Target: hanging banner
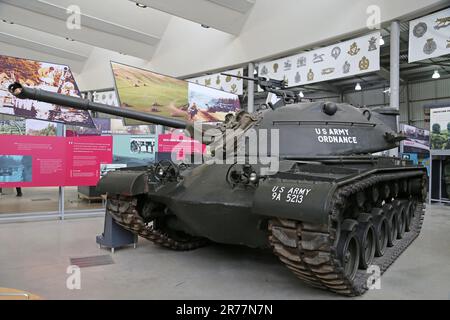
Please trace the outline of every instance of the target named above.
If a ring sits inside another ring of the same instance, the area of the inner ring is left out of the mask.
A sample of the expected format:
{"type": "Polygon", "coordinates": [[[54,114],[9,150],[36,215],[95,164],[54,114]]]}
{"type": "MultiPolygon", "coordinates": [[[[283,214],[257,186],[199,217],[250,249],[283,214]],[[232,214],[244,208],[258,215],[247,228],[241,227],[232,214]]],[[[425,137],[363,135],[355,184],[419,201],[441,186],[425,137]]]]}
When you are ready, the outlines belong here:
{"type": "Polygon", "coordinates": [[[368,35],[322,48],[280,59],[259,64],[259,76],[277,80],[285,80],[288,87],[298,86],[366,73],[380,70],[380,50],[379,45],[380,33],[376,32],[368,35]]]}
{"type": "MultiPolygon", "coordinates": [[[[239,95],[243,95],[243,80],[239,79],[229,76],[225,76],[220,73],[215,74],[187,79],[188,82],[190,82],[202,85],[231,93],[239,95]]],[[[223,72],[224,73],[232,75],[243,76],[244,69],[242,68],[232,70],[223,72]]]]}
{"type": "Polygon", "coordinates": [[[81,96],[71,70],[68,66],[6,56],[0,56],[0,113],[26,118],[63,123],[70,125],[93,127],[93,122],[88,111],[78,110],[62,107],[56,105],[30,100],[26,100],[18,99],[8,92],[8,86],[16,81],[28,86],[66,95],[79,97],[81,96]]]}
{"type": "Polygon", "coordinates": [[[112,137],[78,137],[74,138],[35,136],[0,136],[0,187],[34,187],[57,186],[89,186],[96,185],[100,177],[100,165],[112,162],[112,137]]]}
{"type": "Polygon", "coordinates": [[[450,8],[438,12],[409,22],[409,63],[416,61],[438,57],[444,55],[450,54],[450,8]]]}
{"type": "MultiPolygon", "coordinates": [[[[238,95],[163,75],[146,70],[112,62],[112,67],[119,99],[122,108],[168,117],[193,121],[214,122],[222,121],[226,117],[224,113],[237,112],[240,108],[240,101],[238,95]]],[[[124,118],[125,125],[147,124],[140,121],[124,118]]]]}
{"type": "Polygon", "coordinates": [[[434,108],[430,109],[431,140],[431,148],[434,155],[450,155],[450,105],[449,107],[439,108],[434,108]]]}

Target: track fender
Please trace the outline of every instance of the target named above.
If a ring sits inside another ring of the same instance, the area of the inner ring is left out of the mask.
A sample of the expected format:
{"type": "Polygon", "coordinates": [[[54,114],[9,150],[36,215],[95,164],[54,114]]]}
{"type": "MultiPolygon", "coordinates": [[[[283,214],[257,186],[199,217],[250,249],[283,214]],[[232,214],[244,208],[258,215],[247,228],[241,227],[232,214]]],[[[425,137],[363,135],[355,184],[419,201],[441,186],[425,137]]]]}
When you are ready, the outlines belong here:
{"type": "Polygon", "coordinates": [[[110,194],[118,194],[128,196],[133,196],[149,192],[148,191],[148,178],[146,172],[140,171],[133,171],[110,171],[98,182],[97,186],[97,190],[103,194],[109,193],[110,194]]]}
{"type": "Polygon", "coordinates": [[[336,189],[336,184],[328,182],[316,181],[301,181],[274,179],[269,178],[260,183],[254,197],[252,209],[253,213],[261,215],[301,221],[320,224],[328,224],[331,203],[333,195],[336,189]]]}

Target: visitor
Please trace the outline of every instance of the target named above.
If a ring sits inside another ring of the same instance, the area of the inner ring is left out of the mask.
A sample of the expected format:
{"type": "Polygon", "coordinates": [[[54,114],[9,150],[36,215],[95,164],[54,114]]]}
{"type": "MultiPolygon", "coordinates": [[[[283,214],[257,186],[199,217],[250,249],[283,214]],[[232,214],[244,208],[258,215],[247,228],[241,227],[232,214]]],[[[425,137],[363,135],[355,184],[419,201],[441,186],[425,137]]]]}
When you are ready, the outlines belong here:
{"type": "MultiPolygon", "coordinates": [[[[16,196],[18,197],[22,197],[23,195],[21,188],[22,187],[16,187],[16,194],[17,192],[16,196]]],[[[2,195],[2,188],[0,188],[0,195],[2,195]]]]}

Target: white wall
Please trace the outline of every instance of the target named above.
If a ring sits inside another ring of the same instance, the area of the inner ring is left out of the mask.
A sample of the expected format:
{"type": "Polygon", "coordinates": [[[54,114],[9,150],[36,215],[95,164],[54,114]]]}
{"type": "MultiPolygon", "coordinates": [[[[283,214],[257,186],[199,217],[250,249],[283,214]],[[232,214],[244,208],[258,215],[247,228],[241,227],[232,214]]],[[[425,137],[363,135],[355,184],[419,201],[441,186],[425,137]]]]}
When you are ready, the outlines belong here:
{"type": "Polygon", "coordinates": [[[335,41],[367,30],[366,23],[368,17],[366,10],[369,5],[380,6],[382,22],[413,17],[422,12],[441,6],[447,1],[435,0],[322,0],[309,1],[287,0],[257,0],[240,35],[236,37],[213,29],[204,29],[198,24],[176,17],[172,18],[151,62],[121,55],[101,49],[94,50],[83,70],[79,85],[84,89],[92,89],[112,86],[111,71],[109,67],[109,59],[151,69],[164,74],[182,77],[239,65],[268,58],[285,53],[306,49],[325,42],[335,41]]]}

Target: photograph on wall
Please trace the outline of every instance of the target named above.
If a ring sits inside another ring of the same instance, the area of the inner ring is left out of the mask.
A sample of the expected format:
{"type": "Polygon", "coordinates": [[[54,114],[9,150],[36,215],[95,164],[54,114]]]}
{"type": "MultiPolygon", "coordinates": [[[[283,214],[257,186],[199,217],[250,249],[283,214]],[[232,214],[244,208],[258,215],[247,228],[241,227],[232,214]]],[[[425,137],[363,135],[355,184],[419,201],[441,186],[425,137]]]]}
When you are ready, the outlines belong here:
{"type": "Polygon", "coordinates": [[[438,12],[410,21],[409,26],[409,52],[408,57],[409,63],[413,62],[437,57],[450,54],[450,8],[448,8],[438,12]]]}
{"type": "Polygon", "coordinates": [[[25,135],[26,133],[26,124],[25,120],[0,120],[0,135],[25,135]]]}
{"type": "Polygon", "coordinates": [[[203,86],[193,83],[189,83],[189,93],[188,120],[190,121],[215,122],[224,121],[227,114],[236,112],[240,110],[240,101],[238,96],[234,94],[203,86]]]}
{"type": "Polygon", "coordinates": [[[155,155],[157,147],[156,143],[156,139],[154,136],[142,135],[113,135],[113,164],[124,164],[128,167],[145,166],[154,162],[155,160],[155,155]]]}
{"type": "Polygon", "coordinates": [[[124,121],[121,119],[110,119],[111,127],[111,134],[114,135],[137,135],[154,134],[155,132],[155,126],[153,125],[138,125],[126,126],[124,125],[124,121]]]}
{"type": "Polygon", "coordinates": [[[109,118],[93,118],[94,125],[95,127],[94,128],[82,127],[76,127],[74,131],[73,129],[75,135],[78,136],[96,136],[107,135],[111,134],[111,119],[109,118]]]}
{"type": "Polygon", "coordinates": [[[430,110],[431,139],[431,148],[434,150],[444,150],[450,154],[450,107],[445,107],[443,108],[435,108],[430,110]]]}
{"type": "Polygon", "coordinates": [[[28,119],[24,122],[26,122],[26,133],[27,135],[36,136],[56,136],[57,132],[57,127],[55,123],[45,121],[30,119],[28,119]]]}
{"type": "Polygon", "coordinates": [[[414,126],[403,124],[402,123],[400,129],[407,138],[401,142],[401,146],[404,153],[429,153],[430,147],[430,132],[427,130],[425,130],[414,126]]]}
{"type": "Polygon", "coordinates": [[[5,114],[34,119],[63,123],[71,125],[85,126],[92,127],[93,123],[91,118],[89,112],[85,111],[72,109],[46,103],[28,100],[17,99],[8,92],[8,86],[15,82],[19,82],[24,85],[66,95],[80,97],[80,93],[72,73],[68,66],[6,56],[0,56],[0,113],[5,114]]]}
{"type": "Polygon", "coordinates": [[[0,155],[0,183],[26,182],[32,182],[32,156],[16,155],[0,155]]]}
{"type": "MultiPolygon", "coordinates": [[[[187,111],[188,107],[188,82],[156,73],[146,70],[112,62],[111,63],[120,105],[123,108],[142,112],[151,113],[161,116],[185,119],[188,117],[187,111]]],[[[124,119],[126,125],[131,125],[142,124],[142,122],[129,119],[124,119]]]]}

